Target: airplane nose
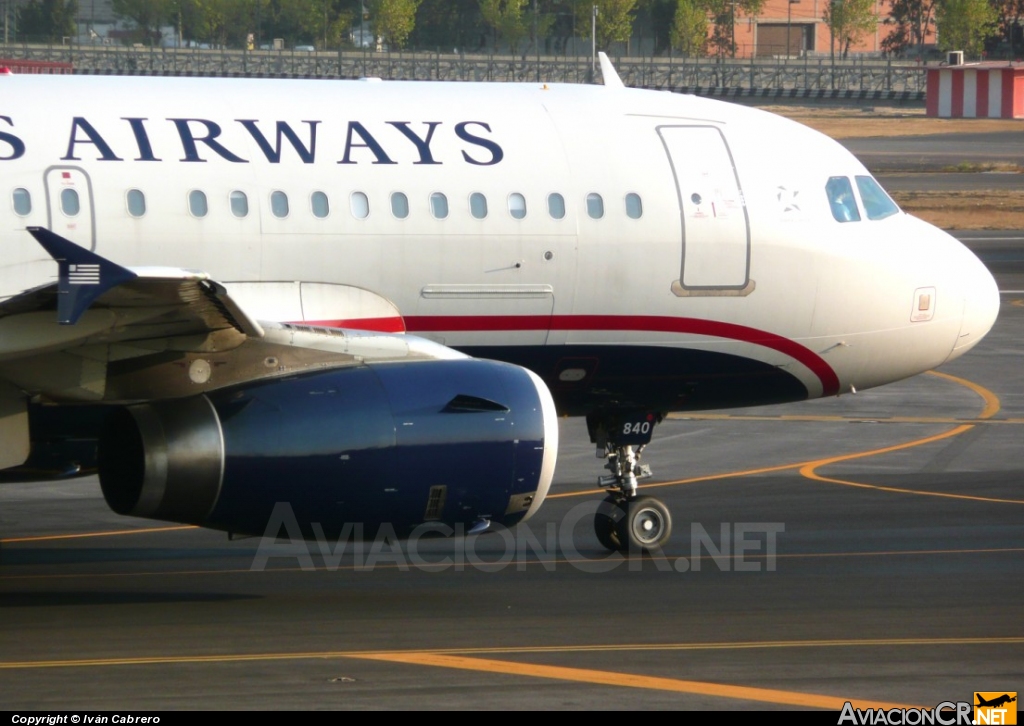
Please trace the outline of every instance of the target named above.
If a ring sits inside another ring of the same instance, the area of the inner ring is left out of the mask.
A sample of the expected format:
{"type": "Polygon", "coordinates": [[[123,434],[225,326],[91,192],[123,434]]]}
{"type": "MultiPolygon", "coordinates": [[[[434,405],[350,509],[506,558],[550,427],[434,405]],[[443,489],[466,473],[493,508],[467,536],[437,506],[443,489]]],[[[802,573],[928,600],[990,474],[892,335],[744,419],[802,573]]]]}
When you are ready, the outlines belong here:
{"type": "Polygon", "coordinates": [[[997,284],[989,269],[972,253],[969,262],[963,266],[958,275],[963,289],[964,310],[961,327],[958,338],[947,360],[952,360],[962,355],[975,346],[992,328],[998,315],[1000,304],[1000,297],[997,284]]]}

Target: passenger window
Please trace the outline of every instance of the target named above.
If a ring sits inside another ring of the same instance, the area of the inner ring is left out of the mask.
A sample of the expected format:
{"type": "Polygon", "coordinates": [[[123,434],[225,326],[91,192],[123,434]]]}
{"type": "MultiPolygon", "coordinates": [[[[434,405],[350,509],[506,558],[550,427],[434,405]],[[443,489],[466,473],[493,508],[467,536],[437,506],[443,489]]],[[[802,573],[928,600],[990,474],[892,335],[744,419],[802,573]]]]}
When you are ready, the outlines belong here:
{"type": "Polygon", "coordinates": [[[857,184],[866,214],[869,220],[879,220],[896,214],[900,209],[873,177],[867,176],[855,176],[857,184]]]}
{"type": "Polygon", "coordinates": [[[548,206],[550,216],[555,219],[563,219],[565,215],[565,204],[563,196],[558,193],[553,193],[548,196],[548,206]]]}
{"type": "Polygon", "coordinates": [[[272,215],[278,218],[286,218],[289,214],[290,209],[287,194],[281,191],[273,191],[270,197],[272,215]]]}
{"type": "Polygon", "coordinates": [[[448,215],[448,204],[446,196],[442,193],[434,193],[430,195],[431,212],[435,219],[445,219],[448,215]]]}
{"type": "Polygon", "coordinates": [[[368,199],[365,193],[359,192],[353,192],[350,197],[350,205],[351,213],[358,219],[364,219],[368,217],[369,213],[369,208],[368,199]]]}
{"type": "Polygon", "coordinates": [[[189,193],[188,198],[189,211],[194,217],[201,218],[205,217],[208,212],[208,207],[207,198],[204,192],[198,190],[194,190],[189,193]]]}
{"type": "Polygon", "coordinates": [[[628,217],[632,219],[639,219],[643,214],[641,197],[634,193],[628,193],[625,198],[626,212],[628,217]]]}
{"type": "Polygon", "coordinates": [[[515,219],[520,220],[525,218],[527,212],[525,199],[523,195],[519,193],[513,193],[509,195],[508,202],[509,214],[515,219]]]}
{"type": "Polygon", "coordinates": [[[146,211],[146,203],[144,193],[137,189],[130,189],[126,195],[126,201],[128,213],[133,217],[138,218],[143,216],[146,211]]]}
{"type": "Polygon", "coordinates": [[[486,218],[488,211],[487,201],[485,196],[481,193],[473,193],[470,197],[470,208],[472,216],[477,219],[482,219],[486,218]]]}
{"type": "Polygon", "coordinates": [[[391,204],[392,214],[399,219],[404,219],[408,217],[409,213],[409,206],[407,197],[404,193],[396,192],[391,194],[391,204]]]}
{"type": "Polygon", "coordinates": [[[586,199],[588,215],[594,219],[601,219],[604,214],[603,200],[600,194],[592,193],[587,195],[586,199]]]}
{"type": "Polygon", "coordinates": [[[848,177],[831,177],[826,184],[826,191],[833,217],[840,222],[849,222],[860,221],[860,216],[853,193],[851,182],[848,177]]]}
{"type": "Polygon", "coordinates": [[[328,217],[330,210],[329,201],[326,194],[320,191],[312,192],[310,199],[311,209],[314,216],[321,219],[328,217]]]}
{"type": "Polygon", "coordinates": [[[29,214],[32,208],[31,203],[31,197],[29,191],[23,188],[18,188],[13,191],[12,199],[15,213],[20,216],[25,216],[29,214]]]}
{"type": "Polygon", "coordinates": [[[66,216],[73,217],[78,215],[80,211],[80,201],[79,196],[76,190],[68,188],[61,191],[60,198],[60,202],[61,210],[66,216]]]}
{"type": "Polygon", "coordinates": [[[232,191],[230,195],[230,206],[232,214],[238,218],[243,218],[247,216],[249,211],[246,193],[239,191],[232,191]]]}

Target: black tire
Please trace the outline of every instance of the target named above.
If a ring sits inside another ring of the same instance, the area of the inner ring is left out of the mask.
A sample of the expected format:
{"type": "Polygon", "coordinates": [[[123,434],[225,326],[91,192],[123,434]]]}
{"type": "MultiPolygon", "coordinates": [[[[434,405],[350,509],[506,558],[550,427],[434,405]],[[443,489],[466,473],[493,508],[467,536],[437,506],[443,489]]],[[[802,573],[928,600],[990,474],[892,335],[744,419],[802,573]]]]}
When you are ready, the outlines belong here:
{"type": "Polygon", "coordinates": [[[595,533],[601,545],[611,551],[625,551],[625,546],[619,536],[618,523],[626,518],[625,502],[617,497],[609,496],[599,505],[594,521],[595,533]]]}
{"type": "Polygon", "coordinates": [[[668,541],[671,535],[672,524],[671,515],[667,507],[659,500],[652,497],[641,496],[627,502],[626,516],[619,520],[617,528],[617,538],[624,543],[629,552],[659,551],[668,541]]]}

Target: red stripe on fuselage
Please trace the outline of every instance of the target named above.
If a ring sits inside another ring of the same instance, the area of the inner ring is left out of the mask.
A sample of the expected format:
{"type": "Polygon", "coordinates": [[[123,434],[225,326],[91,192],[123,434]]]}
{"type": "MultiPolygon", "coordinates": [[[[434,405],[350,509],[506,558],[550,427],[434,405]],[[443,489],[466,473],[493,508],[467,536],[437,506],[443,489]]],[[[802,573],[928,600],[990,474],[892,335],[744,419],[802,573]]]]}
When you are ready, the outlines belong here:
{"type": "Polygon", "coordinates": [[[388,318],[372,318],[319,321],[295,321],[291,324],[305,326],[360,330],[387,333],[406,333],[405,321],[400,317],[390,317],[388,318]]]}
{"type": "Polygon", "coordinates": [[[822,383],[824,395],[835,395],[839,389],[839,380],[833,369],[817,354],[798,343],[778,335],[745,326],[709,320],[660,316],[568,315],[550,316],[413,316],[404,318],[409,332],[463,332],[541,330],[642,331],[701,335],[745,342],[775,350],[798,361],[814,373],[822,383]]]}

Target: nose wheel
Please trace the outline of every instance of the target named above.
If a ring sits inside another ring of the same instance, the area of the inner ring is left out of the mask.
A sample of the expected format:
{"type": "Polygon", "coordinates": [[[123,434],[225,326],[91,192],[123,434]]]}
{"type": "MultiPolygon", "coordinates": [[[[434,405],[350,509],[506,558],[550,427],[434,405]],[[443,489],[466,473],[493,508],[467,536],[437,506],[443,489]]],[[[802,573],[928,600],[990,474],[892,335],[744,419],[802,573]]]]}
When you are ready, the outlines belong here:
{"type": "Polygon", "coordinates": [[[606,459],[605,467],[612,473],[598,478],[598,485],[611,491],[599,507],[594,519],[595,533],[601,545],[612,551],[639,553],[660,550],[669,540],[672,528],[671,514],[666,506],[657,498],[637,495],[637,480],[652,476],[651,467],[638,463],[643,448],[650,441],[654,425],[661,417],[655,414],[640,413],[612,418],[588,420],[591,436],[598,446],[597,457],[606,459]]]}
{"type": "Polygon", "coordinates": [[[672,526],[671,514],[663,502],[653,497],[641,496],[628,500],[614,493],[603,500],[595,517],[595,532],[601,545],[612,551],[633,552],[657,551],[667,544],[671,534],[672,526]]]}

